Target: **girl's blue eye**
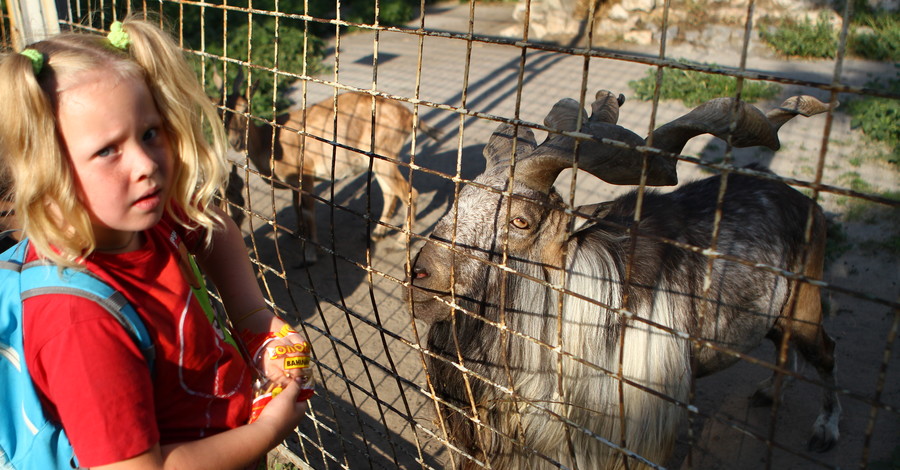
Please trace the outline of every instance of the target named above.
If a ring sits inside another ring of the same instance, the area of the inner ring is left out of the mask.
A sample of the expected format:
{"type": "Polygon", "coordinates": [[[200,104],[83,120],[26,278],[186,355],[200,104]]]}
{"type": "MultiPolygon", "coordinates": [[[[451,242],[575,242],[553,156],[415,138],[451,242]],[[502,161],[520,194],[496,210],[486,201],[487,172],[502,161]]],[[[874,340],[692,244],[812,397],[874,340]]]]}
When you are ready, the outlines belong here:
{"type": "Polygon", "coordinates": [[[97,152],[96,155],[100,157],[105,157],[110,156],[114,154],[115,150],[113,147],[106,147],[97,152]]]}
{"type": "Polygon", "coordinates": [[[159,135],[159,131],[155,128],[151,128],[145,132],[144,136],[143,136],[145,141],[149,141],[154,139],[155,138],[159,135]]]}

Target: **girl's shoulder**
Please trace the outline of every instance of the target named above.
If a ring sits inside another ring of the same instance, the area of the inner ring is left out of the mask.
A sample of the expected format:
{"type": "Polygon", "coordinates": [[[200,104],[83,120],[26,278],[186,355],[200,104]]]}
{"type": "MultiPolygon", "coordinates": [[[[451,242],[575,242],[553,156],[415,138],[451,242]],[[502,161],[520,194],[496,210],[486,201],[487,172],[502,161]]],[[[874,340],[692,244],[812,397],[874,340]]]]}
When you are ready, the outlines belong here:
{"type": "MultiPolygon", "coordinates": [[[[180,244],[183,243],[191,253],[195,252],[202,243],[205,237],[206,231],[201,227],[192,229],[184,226],[180,223],[172,216],[166,212],[159,222],[150,230],[163,234],[172,246],[178,249],[180,244]]],[[[186,217],[184,211],[177,207],[173,210],[183,221],[186,217]]]]}

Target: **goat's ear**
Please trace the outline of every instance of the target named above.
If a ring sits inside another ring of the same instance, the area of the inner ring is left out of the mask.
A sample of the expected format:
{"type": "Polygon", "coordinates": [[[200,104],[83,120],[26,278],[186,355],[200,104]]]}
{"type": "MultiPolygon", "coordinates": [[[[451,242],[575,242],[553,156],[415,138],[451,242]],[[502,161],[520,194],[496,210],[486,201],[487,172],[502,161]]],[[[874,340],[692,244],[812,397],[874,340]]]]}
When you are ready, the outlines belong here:
{"type": "Polygon", "coordinates": [[[259,84],[259,79],[257,79],[248,87],[246,96],[249,99],[253,96],[257,89],[259,84]]]}
{"type": "Polygon", "coordinates": [[[231,94],[235,95],[239,95],[243,86],[244,82],[244,78],[243,69],[238,68],[232,85],[232,89],[231,94]]]}
{"type": "Polygon", "coordinates": [[[608,215],[612,208],[613,201],[580,206],[574,210],[579,214],[573,217],[572,225],[570,230],[573,235],[581,231],[592,227],[608,215]]]}
{"type": "Polygon", "coordinates": [[[212,73],[213,83],[217,90],[219,90],[220,94],[224,94],[224,87],[225,89],[224,81],[219,73],[217,68],[214,67],[212,73]]]}

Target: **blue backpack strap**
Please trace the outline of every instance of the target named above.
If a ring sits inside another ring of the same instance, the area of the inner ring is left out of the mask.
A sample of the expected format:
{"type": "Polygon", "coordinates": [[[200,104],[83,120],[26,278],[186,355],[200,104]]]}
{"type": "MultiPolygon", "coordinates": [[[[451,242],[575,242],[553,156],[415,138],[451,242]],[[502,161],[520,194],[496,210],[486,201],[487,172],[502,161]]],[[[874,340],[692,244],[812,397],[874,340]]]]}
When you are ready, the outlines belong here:
{"type": "MultiPolygon", "coordinates": [[[[66,268],[61,271],[58,266],[44,260],[38,260],[22,265],[21,272],[21,300],[44,294],[64,294],[73,295],[92,300],[109,312],[125,329],[139,347],[152,372],[155,359],[155,348],[151,338],[143,322],[134,309],[122,294],[91,273],[83,271],[66,268]]],[[[24,258],[25,249],[23,247],[20,260],[24,258]]],[[[26,241],[19,245],[27,245],[26,241]]]]}
{"type": "Polygon", "coordinates": [[[141,350],[152,374],[155,349],[146,327],[133,308],[119,292],[91,273],[72,269],[63,269],[44,261],[24,263],[28,242],[24,240],[0,254],[0,276],[4,281],[0,305],[0,334],[10,344],[0,344],[0,370],[3,376],[3,387],[0,391],[0,448],[0,469],[13,468],[33,468],[66,470],[79,467],[67,437],[62,428],[48,420],[35,390],[22,354],[24,347],[22,332],[21,304],[24,299],[43,294],[69,294],[92,300],[109,312],[126,330],[141,350]]]}
{"type": "Polygon", "coordinates": [[[73,295],[92,300],[109,312],[125,329],[139,347],[151,370],[155,357],[155,349],[151,338],[143,322],[122,294],[97,277],[85,271],[66,269],[60,274],[58,266],[41,261],[35,261],[24,265],[21,272],[22,300],[44,294],[64,294],[73,295]]]}

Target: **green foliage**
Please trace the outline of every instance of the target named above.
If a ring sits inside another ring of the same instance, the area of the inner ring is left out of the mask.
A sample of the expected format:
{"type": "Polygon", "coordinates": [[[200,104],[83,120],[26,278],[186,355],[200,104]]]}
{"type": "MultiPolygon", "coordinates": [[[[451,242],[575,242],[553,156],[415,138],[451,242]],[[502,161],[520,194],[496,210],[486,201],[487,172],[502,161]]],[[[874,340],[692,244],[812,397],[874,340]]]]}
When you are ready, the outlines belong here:
{"type": "Polygon", "coordinates": [[[833,58],[836,53],[838,36],[827,17],[823,12],[814,23],[805,18],[801,21],[786,20],[780,25],[774,28],[764,22],[760,23],[759,35],[762,39],[783,55],[816,58],[833,58]]]}
{"type": "Polygon", "coordinates": [[[851,190],[859,192],[868,193],[874,192],[872,185],[865,181],[859,173],[851,171],[843,174],[839,178],[842,184],[848,186],[851,190]]]}
{"type": "MultiPolygon", "coordinates": [[[[873,97],[866,97],[850,101],[844,106],[851,117],[851,127],[860,129],[869,139],[886,144],[890,149],[890,153],[886,156],[886,160],[895,165],[900,165],[900,115],[900,100],[887,98],[873,97]]],[[[873,88],[885,88],[894,93],[900,93],[900,74],[884,83],[877,80],[866,85],[873,88]]]]}
{"type": "MultiPolygon", "coordinates": [[[[379,24],[383,26],[398,26],[403,24],[413,18],[414,6],[418,6],[418,2],[413,3],[411,0],[379,0],[379,24]]],[[[355,23],[370,24],[374,24],[375,18],[375,0],[349,2],[346,14],[343,19],[355,23]]]]}
{"type": "MultiPolygon", "coordinates": [[[[692,107],[714,98],[736,95],[737,78],[728,76],[676,69],[664,69],[660,91],[660,98],[681,100],[686,106],[692,107]]],[[[743,85],[741,97],[744,101],[752,103],[762,99],[769,99],[775,97],[781,89],[778,85],[761,82],[756,82],[745,80],[743,85]]],[[[637,98],[643,100],[652,100],[656,84],[656,69],[649,69],[643,78],[629,82],[629,87],[634,91],[637,98]]],[[[717,67],[716,63],[710,66],[717,67]]]]}
{"type": "MultiPolygon", "coordinates": [[[[798,21],[790,19],[783,19],[779,22],[761,21],[759,28],[760,37],[782,55],[809,58],[834,58],[837,52],[839,32],[830,22],[827,14],[823,12],[815,22],[805,19],[798,21]]],[[[850,29],[847,41],[847,54],[870,60],[896,62],[900,61],[900,13],[874,12],[864,5],[860,5],[850,22],[850,29]]]]}
{"type": "MultiPolygon", "coordinates": [[[[208,77],[215,69],[221,76],[224,63],[217,57],[224,57],[254,65],[251,70],[243,70],[244,77],[250,76],[257,87],[252,113],[264,117],[271,117],[273,113],[272,101],[277,87],[276,108],[280,109],[290,105],[282,91],[295,79],[282,73],[299,75],[305,73],[311,75],[320,72],[323,47],[322,40],[306,31],[308,27],[303,21],[266,15],[224,10],[208,6],[204,8],[190,4],[166,4],[163,12],[170,23],[183,25],[183,40],[186,48],[205,52],[214,57],[194,61],[199,74],[201,65],[206,65],[208,77]],[[223,40],[227,26],[227,43],[223,40]],[[189,27],[189,25],[200,25],[204,27],[189,27]]],[[[278,4],[282,11],[303,12],[303,0],[282,0],[278,4]]],[[[262,10],[275,11],[275,0],[258,0],[253,2],[253,7],[262,10]]],[[[230,85],[238,71],[238,64],[228,63],[225,77],[226,85],[230,85]]],[[[212,96],[218,96],[219,92],[208,79],[208,93],[212,96]]],[[[247,7],[250,3],[244,0],[237,2],[229,1],[228,6],[247,7]]]]}
{"type": "MultiPolygon", "coordinates": [[[[275,96],[275,109],[282,110],[292,104],[284,97],[283,90],[294,81],[294,77],[276,73],[275,70],[297,75],[303,74],[314,75],[322,71],[321,57],[323,48],[321,40],[311,35],[307,38],[301,28],[292,25],[289,21],[282,20],[276,36],[274,17],[260,21],[254,20],[251,36],[249,25],[243,24],[233,29],[229,29],[228,55],[253,64],[258,67],[244,72],[244,76],[257,85],[252,102],[252,114],[269,118],[273,115],[273,95],[277,87],[278,92],[275,96]],[[277,64],[276,61],[276,43],[277,45],[277,64]],[[307,43],[304,49],[304,39],[307,43]]],[[[238,69],[231,66],[226,83],[230,84],[238,69]]]]}
{"type": "MultiPolygon", "coordinates": [[[[224,10],[217,7],[225,4],[225,0],[211,0],[202,4],[168,3],[163,4],[163,14],[170,24],[182,24],[185,47],[211,55],[195,62],[198,73],[204,64],[209,75],[213,69],[222,74],[223,63],[218,57],[224,57],[253,65],[242,72],[257,85],[251,113],[268,119],[273,115],[273,95],[277,112],[292,104],[284,97],[284,90],[300,75],[314,76],[327,70],[322,63],[324,40],[335,33],[335,27],[327,23],[232,10],[224,10]],[[222,39],[227,36],[227,43],[222,39]]],[[[316,18],[333,19],[338,17],[332,2],[308,2],[301,0],[233,0],[226,3],[231,8],[252,8],[257,11],[286,12],[309,15],[316,18]]],[[[380,0],[379,25],[397,25],[410,21],[419,2],[415,0],[380,0]]],[[[374,24],[374,0],[346,0],[341,2],[341,18],[352,22],[374,24]]],[[[238,70],[239,64],[228,63],[225,81],[230,86],[238,70]]],[[[208,83],[210,95],[216,96],[220,92],[208,83]]]]}
{"type": "Polygon", "coordinates": [[[874,13],[865,12],[855,16],[853,23],[853,29],[848,46],[851,54],[864,58],[872,60],[890,62],[900,62],[900,13],[888,13],[884,12],[874,13]]]}

